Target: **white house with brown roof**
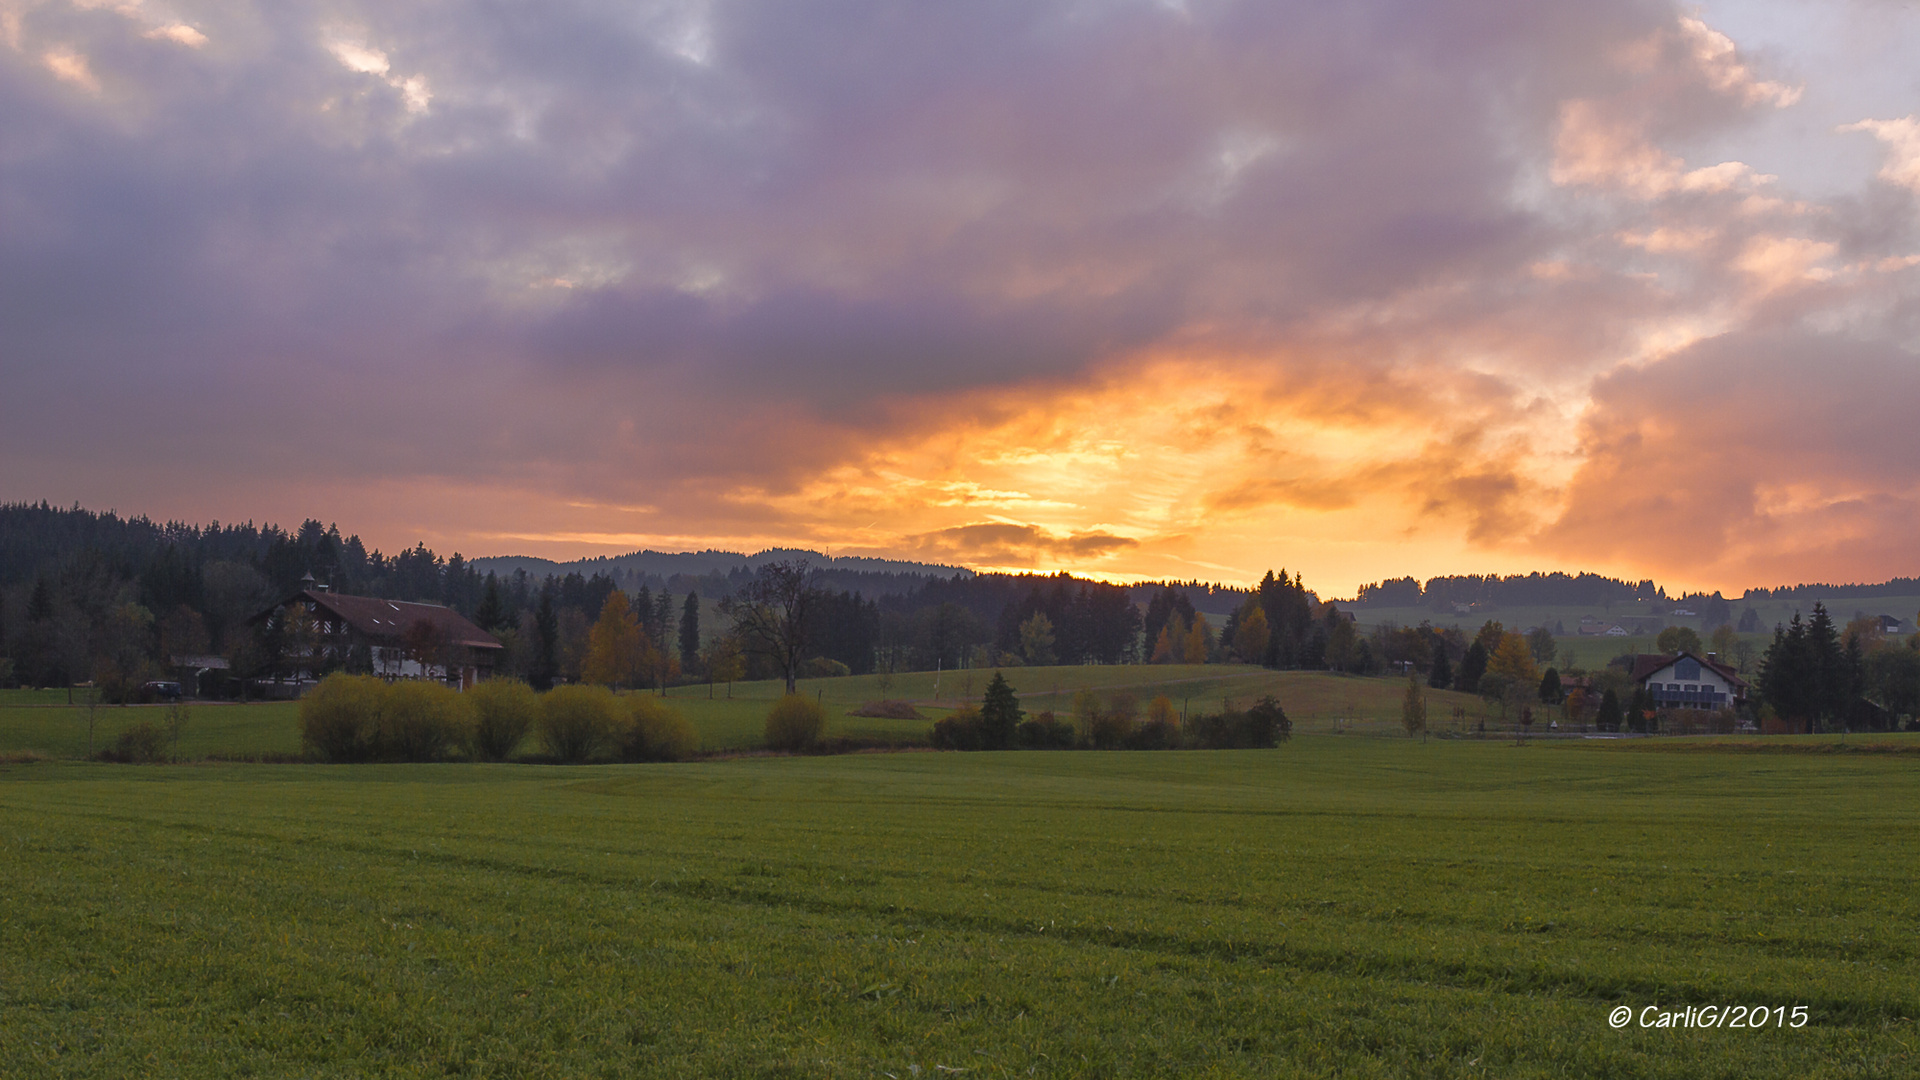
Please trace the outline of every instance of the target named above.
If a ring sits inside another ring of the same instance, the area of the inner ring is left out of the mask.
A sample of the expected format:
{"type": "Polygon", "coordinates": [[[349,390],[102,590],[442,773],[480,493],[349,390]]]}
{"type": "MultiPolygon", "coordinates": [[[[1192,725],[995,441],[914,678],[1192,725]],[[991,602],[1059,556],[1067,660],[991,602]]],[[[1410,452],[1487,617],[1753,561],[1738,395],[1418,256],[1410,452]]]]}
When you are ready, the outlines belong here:
{"type": "Polygon", "coordinates": [[[1636,683],[1645,688],[1655,707],[1663,709],[1680,708],[1712,710],[1737,707],[1745,701],[1749,684],[1730,666],[1720,663],[1714,653],[1703,659],[1688,652],[1675,654],[1644,654],[1636,656],[1633,675],[1636,683]]]}
{"type": "Polygon", "coordinates": [[[439,605],[333,593],[322,585],[303,589],[249,620],[280,632],[287,645],[275,681],[311,682],[323,671],[354,668],[388,679],[441,679],[464,689],[491,676],[505,648],[498,639],[450,608],[439,605]]]}

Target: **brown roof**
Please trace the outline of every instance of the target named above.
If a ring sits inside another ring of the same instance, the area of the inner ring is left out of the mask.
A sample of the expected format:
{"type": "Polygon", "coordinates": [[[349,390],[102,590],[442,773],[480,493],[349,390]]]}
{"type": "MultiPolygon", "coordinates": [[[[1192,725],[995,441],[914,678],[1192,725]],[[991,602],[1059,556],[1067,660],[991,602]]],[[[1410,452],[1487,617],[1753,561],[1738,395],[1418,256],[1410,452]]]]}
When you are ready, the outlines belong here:
{"type": "Polygon", "coordinates": [[[302,590],[275,607],[304,600],[329,613],[365,637],[398,640],[409,625],[422,621],[431,625],[437,633],[454,642],[474,648],[504,648],[498,639],[451,609],[440,605],[355,596],[316,590],[302,590]]]}
{"type": "Polygon", "coordinates": [[[1636,683],[1645,682],[1651,675],[1684,656],[1691,656],[1705,667],[1712,669],[1734,685],[1744,688],[1750,684],[1740,677],[1735,669],[1727,665],[1683,651],[1672,654],[1635,654],[1632,676],[1636,683]]]}

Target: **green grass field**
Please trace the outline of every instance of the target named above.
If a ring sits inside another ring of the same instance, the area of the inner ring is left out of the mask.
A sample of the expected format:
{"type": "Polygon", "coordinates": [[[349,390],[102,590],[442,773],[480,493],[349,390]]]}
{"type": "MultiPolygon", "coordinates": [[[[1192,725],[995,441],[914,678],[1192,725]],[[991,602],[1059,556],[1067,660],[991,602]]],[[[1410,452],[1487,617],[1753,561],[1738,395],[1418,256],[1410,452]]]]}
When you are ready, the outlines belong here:
{"type": "Polygon", "coordinates": [[[1625,752],[1610,746],[1305,736],[1271,752],[908,754],[738,759],[669,766],[124,766],[40,763],[0,770],[0,1076],[1500,1076],[1724,1077],[1913,1075],[1920,1003],[1912,756],[1625,752]],[[1729,1004],[1809,1009],[1799,1030],[1612,1029],[1608,1011],[1729,1004]]]}
{"type": "MultiPolygon", "coordinates": [[[[1066,716],[1076,691],[1090,687],[1105,696],[1121,690],[1134,695],[1141,709],[1159,693],[1194,713],[1219,711],[1224,702],[1242,708],[1265,694],[1277,697],[1300,731],[1381,731],[1397,729],[1405,683],[1393,678],[1351,678],[1321,673],[1278,672],[1238,665],[1145,666],[1139,665],[1003,669],[1029,713],[1051,708],[1066,716]]],[[[932,721],[966,700],[978,702],[993,671],[802,680],[799,691],[820,697],[829,715],[828,736],[878,744],[925,745],[932,721]],[[887,698],[914,700],[928,719],[917,721],[848,716],[860,704],[887,698]]],[[[296,704],[287,702],[236,704],[195,702],[176,756],[188,760],[292,755],[300,752],[296,704]]],[[[781,681],[760,681],[711,688],[702,685],[674,687],[665,700],[691,720],[709,753],[760,748],[766,711],[785,691],[781,681]]],[[[50,697],[43,701],[0,702],[0,753],[32,753],[55,758],[87,757],[89,709],[59,705],[50,697]]],[[[110,747],[121,731],[143,720],[160,724],[167,714],[164,706],[101,706],[91,711],[94,750],[110,747]]],[[[1480,717],[1486,706],[1477,697],[1434,690],[1427,695],[1433,724],[1442,728],[1455,704],[1480,717]]],[[[64,698],[64,690],[28,692],[64,698]]]]}

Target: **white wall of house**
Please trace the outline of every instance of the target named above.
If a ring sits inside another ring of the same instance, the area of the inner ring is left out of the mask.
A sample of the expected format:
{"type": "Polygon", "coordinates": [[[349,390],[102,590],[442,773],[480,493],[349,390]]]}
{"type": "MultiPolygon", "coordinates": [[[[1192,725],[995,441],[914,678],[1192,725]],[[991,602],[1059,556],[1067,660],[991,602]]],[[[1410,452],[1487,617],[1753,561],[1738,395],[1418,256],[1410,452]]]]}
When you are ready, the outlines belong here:
{"type": "Polygon", "coordinates": [[[1729,680],[1703,663],[1693,662],[1698,671],[1681,672],[1681,667],[1687,662],[1683,659],[1656,671],[1647,677],[1646,686],[1656,702],[1664,705],[1677,702],[1698,707],[1731,707],[1735,700],[1735,688],[1729,680]]]}

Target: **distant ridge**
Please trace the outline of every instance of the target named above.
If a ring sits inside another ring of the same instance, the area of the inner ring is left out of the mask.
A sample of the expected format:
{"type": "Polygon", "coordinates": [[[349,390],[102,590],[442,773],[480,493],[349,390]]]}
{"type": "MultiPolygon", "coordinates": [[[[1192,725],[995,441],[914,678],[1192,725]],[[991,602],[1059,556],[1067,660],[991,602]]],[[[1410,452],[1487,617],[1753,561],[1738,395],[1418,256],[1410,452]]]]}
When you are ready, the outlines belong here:
{"type": "Polygon", "coordinates": [[[749,555],[710,549],[697,552],[660,552],[645,550],[617,556],[600,556],[563,562],[532,556],[495,556],[474,558],[470,563],[481,574],[492,572],[505,577],[522,570],[535,579],[577,572],[589,577],[596,573],[634,575],[667,579],[679,574],[697,578],[713,574],[726,575],[776,561],[804,559],[820,570],[859,573],[873,573],[947,578],[975,576],[972,570],[956,566],[853,556],[831,557],[805,549],[772,548],[749,555]]]}

